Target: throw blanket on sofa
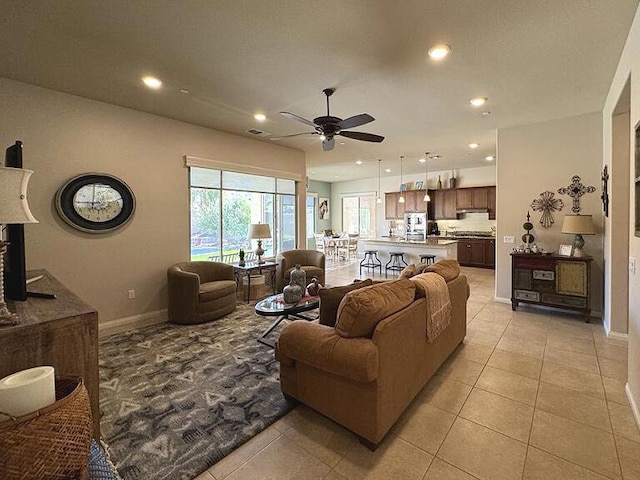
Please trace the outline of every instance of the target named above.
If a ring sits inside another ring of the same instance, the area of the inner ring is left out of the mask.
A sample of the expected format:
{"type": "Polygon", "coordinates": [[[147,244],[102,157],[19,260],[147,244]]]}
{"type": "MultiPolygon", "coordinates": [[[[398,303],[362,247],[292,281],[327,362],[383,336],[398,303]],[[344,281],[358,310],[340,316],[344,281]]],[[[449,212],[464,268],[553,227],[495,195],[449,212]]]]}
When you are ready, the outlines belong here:
{"type": "Polygon", "coordinates": [[[415,282],[417,289],[423,290],[429,305],[429,310],[430,314],[426,320],[426,334],[428,342],[431,344],[450,323],[452,307],[450,299],[449,292],[446,282],[442,276],[436,273],[424,273],[410,278],[415,282]]]}

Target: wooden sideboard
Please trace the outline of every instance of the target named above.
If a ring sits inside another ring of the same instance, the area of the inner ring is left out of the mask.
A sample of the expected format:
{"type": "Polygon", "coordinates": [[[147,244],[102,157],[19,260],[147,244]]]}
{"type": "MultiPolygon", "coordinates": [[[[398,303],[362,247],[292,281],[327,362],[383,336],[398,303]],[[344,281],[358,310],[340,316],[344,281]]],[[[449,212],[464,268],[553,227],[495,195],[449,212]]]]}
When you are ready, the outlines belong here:
{"type": "Polygon", "coordinates": [[[592,257],[572,257],[556,255],[550,255],[519,253],[513,252],[512,257],[512,309],[516,310],[519,303],[524,303],[542,305],[578,311],[584,315],[585,322],[589,322],[591,310],[591,267],[592,257]]]}
{"type": "Polygon", "coordinates": [[[28,278],[44,275],[42,279],[29,284],[28,291],[40,293],[52,293],[56,295],[55,299],[36,298],[30,297],[24,302],[8,302],[9,309],[17,313],[21,319],[20,325],[0,327],[0,378],[21,370],[41,365],[50,365],[54,367],[57,374],[72,374],[83,378],[90,397],[95,439],[100,438],[99,382],[98,369],[98,315],[96,311],[63,285],[45,270],[28,271],[28,278]]]}

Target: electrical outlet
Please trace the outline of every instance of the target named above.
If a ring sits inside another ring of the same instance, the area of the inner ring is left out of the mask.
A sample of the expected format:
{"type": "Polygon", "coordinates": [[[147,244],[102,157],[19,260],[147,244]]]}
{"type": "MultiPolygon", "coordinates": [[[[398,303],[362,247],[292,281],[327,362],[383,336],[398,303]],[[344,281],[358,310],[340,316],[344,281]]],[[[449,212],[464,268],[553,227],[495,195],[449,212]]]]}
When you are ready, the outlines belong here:
{"type": "Polygon", "coordinates": [[[134,299],[136,294],[135,290],[131,289],[133,290],[128,290],[128,298],[130,299],[134,299]]]}
{"type": "Polygon", "coordinates": [[[504,236],[503,239],[503,243],[506,244],[514,244],[515,242],[515,237],[513,236],[504,236]]]}
{"type": "Polygon", "coordinates": [[[636,273],[636,259],[633,257],[629,257],[629,270],[634,276],[636,273]]]}

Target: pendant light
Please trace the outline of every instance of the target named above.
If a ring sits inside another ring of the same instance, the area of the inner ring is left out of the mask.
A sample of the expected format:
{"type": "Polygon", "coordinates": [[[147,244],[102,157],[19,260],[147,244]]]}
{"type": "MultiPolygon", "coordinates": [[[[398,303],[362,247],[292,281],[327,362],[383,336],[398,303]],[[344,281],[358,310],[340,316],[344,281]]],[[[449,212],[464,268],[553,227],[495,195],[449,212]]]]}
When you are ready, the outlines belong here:
{"type": "Polygon", "coordinates": [[[382,203],[381,194],[381,159],[378,159],[378,187],[376,203],[380,204],[382,203]]]}
{"type": "Polygon", "coordinates": [[[425,155],[425,195],[423,199],[424,202],[430,202],[430,197],[428,193],[428,158],[429,152],[426,152],[425,155]]]}
{"type": "Polygon", "coordinates": [[[403,179],[403,168],[402,170],[404,156],[400,156],[400,169],[401,185],[401,189],[400,196],[398,200],[398,203],[405,203],[404,192],[402,191],[403,179]]]}

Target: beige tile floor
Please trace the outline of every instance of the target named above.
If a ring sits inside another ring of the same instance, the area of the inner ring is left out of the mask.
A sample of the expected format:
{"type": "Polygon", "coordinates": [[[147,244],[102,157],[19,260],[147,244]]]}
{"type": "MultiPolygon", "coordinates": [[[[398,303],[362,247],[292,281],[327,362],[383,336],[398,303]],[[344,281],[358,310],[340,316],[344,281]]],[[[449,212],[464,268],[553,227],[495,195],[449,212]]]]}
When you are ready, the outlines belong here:
{"type": "MultiPolygon", "coordinates": [[[[306,407],[300,406],[197,478],[202,480],[307,479],[343,480],[348,479],[423,480],[504,479],[548,480],[559,479],[640,479],[640,435],[625,396],[627,345],[622,342],[607,339],[600,324],[584,324],[579,316],[522,308],[513,313],[510,305],[494,302],[494,272],[490,270],[462,268],[471,286],[471,297],[468,303],[468,333],[465,341],[419,394],[374,453],[359,444],[356,436],[306,407]]],[[[329,262],[327,276],[328,285],[346,284],[359,276],[357,263],[329,262]]]]}

